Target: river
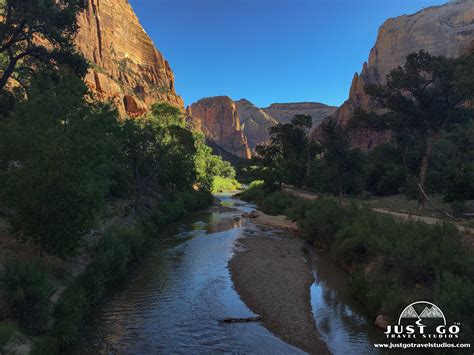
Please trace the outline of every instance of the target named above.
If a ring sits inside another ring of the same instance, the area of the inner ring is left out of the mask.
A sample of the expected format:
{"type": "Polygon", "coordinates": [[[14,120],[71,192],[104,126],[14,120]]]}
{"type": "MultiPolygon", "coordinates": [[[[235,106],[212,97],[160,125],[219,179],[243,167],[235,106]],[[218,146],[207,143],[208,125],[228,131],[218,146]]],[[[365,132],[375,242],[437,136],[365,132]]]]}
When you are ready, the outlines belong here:
{"type": "MultiPolygon", "coordinates": [[[[243,213],[253,210],[254,206],[227,195],[220,195],[220,204],[234,209],[211,210],[191,215],[168,231],[167,236],[133,270],[120,289],[114,291],[106,302],[98,307],[83,332],[77,353],[86,354],[109,353],[129,354],[172,353],[184,353],[189,354],[214,352],[225,353],[300,354],[300,350],[282,341],[258,323],[222,324],[218,321],[228,317],[249,317],[253,315],[235,292],[227,265],[233,254],[237,239],[245,233],[246,224],[234,219],[243,213]]],[[[379,333],[354,301],[350,298],[347,288],[347,276],[327,259],[320,255],[314,263],[315,281],[311,289],[312,306],[318,329],[330,350],[336,354],[354,354],[373,353],[373,339],[378,338],[379,333]]],[[[265,228],[265,233],[272,233],[271,229],[265,228]]]]}

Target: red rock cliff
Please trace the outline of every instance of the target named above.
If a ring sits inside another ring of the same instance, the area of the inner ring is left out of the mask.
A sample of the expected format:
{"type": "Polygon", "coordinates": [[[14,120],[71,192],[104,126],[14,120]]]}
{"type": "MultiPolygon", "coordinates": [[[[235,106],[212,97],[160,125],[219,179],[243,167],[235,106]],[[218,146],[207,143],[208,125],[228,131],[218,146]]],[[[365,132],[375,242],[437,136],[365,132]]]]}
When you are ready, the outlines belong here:
{"type": "Polygon", "coordinates": [[[77,47],[91,64],[91,69],[86,77],[86,82],[95,93],[102,99],[113,99],[122,115],[137,116],[142,115],[155,101],[165,101],[184,109],[184,105],[180,96],[176,94],[174,86],[174,75],[168,63],[157,49],[142,27],[132,8],[127,0],[85,0],[87,5],[85,10],[79,17],[80,30],[76,40],[77,47]]]}
{"type": "MultiPolygon", "coordinates": [[[[457,57],[466,53],[474,48],[474,1],[461,1],[440,6],[427,8],[412,15],[406,15],[387,20],[380,28],[375,46],[371,50],[368,63],[364,63],[361,73],[354,76],[348,99],[333,116],[342,124],[346,124],[350,120],[355,108],[361,107],[366,110],[370,110],[375,107],[364,91],[364,85],[375,83],[384,84],[386,80],[386,76],[392,69],[404,64],[407,55],[415,51],[424,50],[434,55],[439,55],[449,57],[457,57]]],[[[369,149],[379,143],[387,140],[389,135],[364,132],[355,132],[352,137],[353,145],[365,149],[369,149]]]]}
{"type": "Polygon", "coordinates": [[[239,116],[234,102],[228,96],[220,96],[202,99],[187,108],[188,117],[192,124],[203,132],[207,139],[212,141],[227,151],[242,158],[251,159],[251,154],[246,138],[243,133],[239,116]]]}

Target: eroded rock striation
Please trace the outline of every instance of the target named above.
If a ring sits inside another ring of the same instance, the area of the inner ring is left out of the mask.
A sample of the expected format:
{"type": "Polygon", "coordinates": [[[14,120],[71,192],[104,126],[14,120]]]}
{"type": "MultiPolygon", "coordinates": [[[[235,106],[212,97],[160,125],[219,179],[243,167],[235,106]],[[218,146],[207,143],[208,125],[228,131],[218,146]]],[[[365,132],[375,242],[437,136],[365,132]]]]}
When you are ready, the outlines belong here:
{"type": "MultiPolygon", "coordinates": [[[[362,108],[369,111],[377,108],[363,90],[366,84],[384,84],[386,80],[386,75],[393,69],[405,63],[406,56],[414,51],[424,50],[434,55],[439,55],[449,57],[457,57],[470,52],[474,49],[474,1],[459,1],[439,6],[426,8],[414,14],[401,16],[387,20],[380,28],[376,42],[370,53],[368,62],[364,63],[361,73],[356,73],[353,79],[348,99],[332,116],[344,125],[350,120],[355,109],[362,108]]],[[[388,139],[388,134],[361,131],[352,133],[352,144],[366,150],[388,139]]]]}
{"type": "Polygon", "coordinates": [[[158,101],[165,101],[184,109],[184,104],[180,96],[176,94],[174,84],[174,76],[169,64],[155,46],[144,30],[127,0],[85,0],[87,5],[85,10],[78,18],[80,29],[76,39],[77,47],[91,64],[91,68],[86,77],[86,82],[93,92],[101,99],[105,100],[109,99],[115,102],[121,114],[134,117],[144,114],[152,104],[158,101]]]}
{"type": "Polygon", "coordinates": [[[241,123],[243,132],[248,141],[249,149],[254,150],[258,144],[269,142],[269,129],[279,123],[273,117],[246,99],[240,99],[242,100],[235,101],[235,103],[241,123]]]}
{"type": "Polygon", "coordinates": [[[203,132],[206,138],[232,154],[245,159],[251,159],[251,153],[247,140],[243,132],[236,106],[232,100],[226,96],[218,96],[216,97],[204,98],[193,104],[187,108],[188,121],[197,129],[203,132]]]}

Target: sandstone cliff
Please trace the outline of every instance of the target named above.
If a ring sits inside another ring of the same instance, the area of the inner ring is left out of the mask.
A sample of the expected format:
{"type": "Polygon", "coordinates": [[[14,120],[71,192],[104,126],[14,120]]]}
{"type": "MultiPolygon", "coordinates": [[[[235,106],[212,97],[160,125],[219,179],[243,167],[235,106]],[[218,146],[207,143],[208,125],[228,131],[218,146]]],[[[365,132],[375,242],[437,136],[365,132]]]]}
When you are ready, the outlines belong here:
{"type": "Polygon", "coordinates": [[[92,90],[101,99],[110,99],[114,101],[122,115],[137,116],[142,115],[155,101],[165,101],[184,109],[183,100],[176,94],[174,86],[174,75],[168,63],[157,49],[140,24],[133,10],[127,0],[86,0],[86,10],[79,17],[80,30],[76,40],[77,47],[91,64],[91,69],[86,77],[86,82],[92,90]]]}
{"type": "Polygon", "coordinates": [[[286,123],[290,122],[293,117],[298,114],[303,114],[312,116],[313,122],[313,127],[315,127],[325,118],[333,114],[337,109],[337,107],[329,106],[321,103],[307,102],[303,102],[301,103],[275,103],[266,108],[263,109],[263,111],[270,115],[280,123],[286,123]]]}
{"type": "Polygon", "coordinates": [[[193,126],[203,132],[207,139],[213,142],[225,150],[239,157],[247,159],[251,159],[251,153],[245,136],[243,132],[236,106],[232,100],[226,96],[220,96],[202,99],[187,108],[188,119],[193,126]]]}
{"type": "Polygon", "coordinates": [[[263,110],[258,108],[251,102],[245,99],[241,99],[235,103],[241,123],[243,132],[248,141],[249,148],[253,150],[255,149],[257,145],[268,142],[269,138],[269,129],[278,123],[275,119],[263,110]]]}
{"type": "MultiPolygon", "coordinates": [[[[387,20],[380,28],[376,42],[370,53],[368,63],[364,63],[361,73],[354,76],[348,99],[333,116],[342,124],[346,124],[351,118],[354,109],[360,107],[366,110],[374,109],[374,105],[364,91],[364,86],[371,83],[385,84],[386,76],[392,69],[404,64],[407,55],[415,51],[424,50],[434,55],[440,55],[448,57],[458,57],[474,49],[474,3],[470,1],[462,1],[457,3],[451,3],[441,6],[427,8],[412,15],[405,15],[387,20]]],[[[386,140],[389,135],[362,132],[352,134],[353,145],[365,149],[369,149],[375,145],[386,140]]]]}

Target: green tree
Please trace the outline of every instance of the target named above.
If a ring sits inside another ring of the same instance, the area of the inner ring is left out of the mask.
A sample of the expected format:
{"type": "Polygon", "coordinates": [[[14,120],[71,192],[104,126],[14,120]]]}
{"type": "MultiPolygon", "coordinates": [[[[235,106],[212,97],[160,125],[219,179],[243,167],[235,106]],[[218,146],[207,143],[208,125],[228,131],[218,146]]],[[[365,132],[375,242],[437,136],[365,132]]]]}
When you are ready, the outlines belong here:
{"type": "Polygon", "coordinates": [[[197,178],[197,182],[200,188],[211,192],[214,177],[219,176],[225,178],[235,179],[236,174],[235,170],[229,162],[224,160],[219,156],[212,154],[212,149],[206,145],[204,135],[200,132],[193,132],[196,146],[195,163],[197,178]]]}
{"type": "Polygon", "coordinates": [[[2,0],[0,4],[0,44],[0,92],[4,89],[9,79],[13,79],[20,85],[27,88],[29,79],[39,64],[46,64],[50,70],[66,63],[78,76],[84,75],[87,69],[87,65],[83,57],[75,52],[73,40],[78,29],[77,20],[77,15],[84,7],[85,2],[81,0],[2,0]]]}
{"type": "Polygon", "coordinates": [[[15,212],[10,216],[10,221],[17,235],[25,239],[33,239],[40,247],[40,254],[46,251],[56,254],[62,257],[74,251],[78,245],[80,237],[92,224],[103,206],[109,182],[108,170],[110,165],[118,154],[114,138],[117,125],[117,115],[108,105],[96,103],[90,98],[86,98],[87,88],[79,77],[45,71],[38,74],[31,84],[29,97],[18,104],[14,112],[2,123],[0,144],[10,167],[2,173],[5,183],[1,192],[7,203],[15,212]]]}
{"type": "Polygon", "coordinates": [[[419,206],[423,207],[426,199],[425,195],[429,164],[435,144],[450,130],[457,125],[470,120],[472,116],[470,107],[465,104],[474,97],[473,83],[474,69],[474,55],[455,59],[433,56],[426,52],[420,51],[409,55],[404,66],[392,70],[387,76],[387,85],[370,85],[365,88],[366,92],[377,102],[383,110],[380,114],[372,113],[368,114],[359,110],[355,115],[355,120],[359,125],[380,130],[390,131],[398,144],[419,151],[420,155],[417,174],[419,190],[419,206]]]}
{"type": "Polygon", "coordinates": [[[133,194],[137,205],[145,197],[161,191],[183,190],[191,187],[196,181],[196,171],[194,158],[196,153],[195,140],[191,131],[187,130],[180,110],[168,103],[158,103],[153,105],[151,113],[145,118],[123,121],[121,132],[121,140],[124,153],[132,176],[133,194]]]}
{"type": "Polygon", "coordinates": [[[283,183],[294,185],[299,187],[303,186],[305,179],[309,173],[309,164],[314,153],[314,146],[309,138],[309,132],[312,123],[311,116],[303,115],[296,115],[288,124],[279,124],[270,128],[270,144],[257,146],[256,150],[259,156],[259,162],[262,167],[261,169],[262,179],[271,184],[276,183],[281,185],[283,183]]]}
{"type": "Polygon", "coordinates": [[[334,192],[341,200],[344,194],[352,184],[354,193],[359,188],[356,186],[362,183],[356,180],[361,180],[363,176],[363,168],[365,164],[365,158],[362,152],[358,149],[351,149],[350,139],[346,130],[334,120],[329,120],[320,126],[321,132],[320,142],[323,149],[322,154],[316,157],[320,162],[320,167],[327,180],[333,187],[334,192]]]}

